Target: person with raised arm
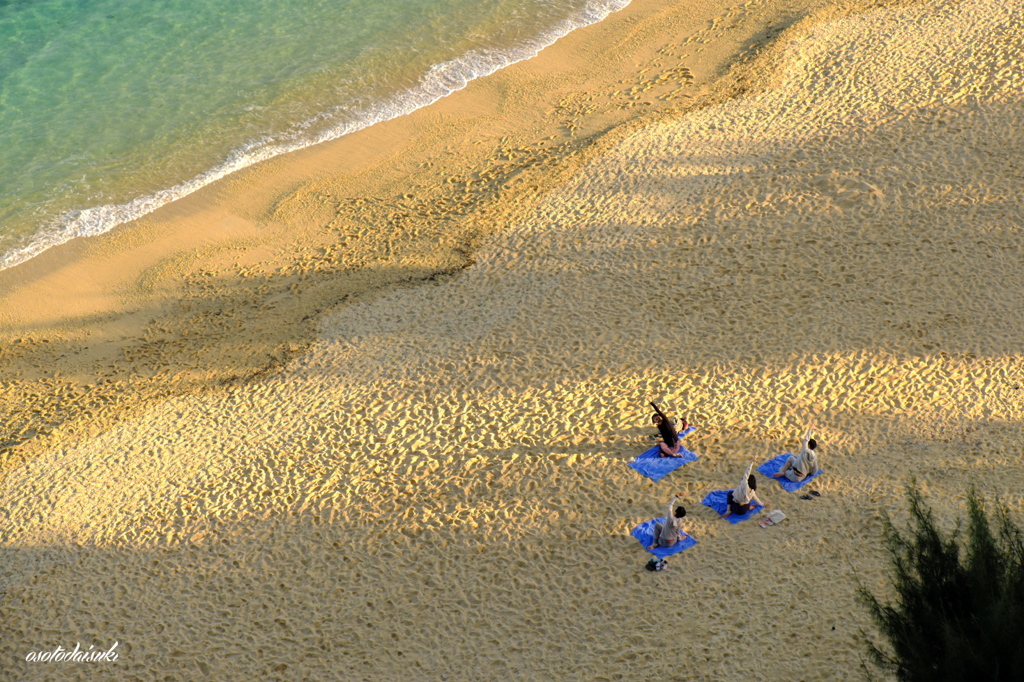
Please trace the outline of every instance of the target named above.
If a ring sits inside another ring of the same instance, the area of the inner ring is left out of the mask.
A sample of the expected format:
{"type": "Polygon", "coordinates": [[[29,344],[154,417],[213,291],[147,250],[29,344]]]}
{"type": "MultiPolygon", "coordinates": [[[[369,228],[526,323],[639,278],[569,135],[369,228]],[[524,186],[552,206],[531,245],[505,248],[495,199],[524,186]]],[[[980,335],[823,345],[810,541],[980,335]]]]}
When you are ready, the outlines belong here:
{"type": "MultiPolygon", "coordinates": [[[[656,414],[652,415],[652,420],[658,429],[662,439],[659,443],[659,457],[678,457],[681,446],[679,440],[678,433],[670,420],[653,401],[649,401],[656,414]]],[[[685,430],[689,426],[686,421],[682,419],[681,426],[681,430],[685,430]]]]}
{"type": "Polygon", "coordinates": [[[681,505],[674,509],[675,502],[684,494],[678,493],[669,501],[664,524],[660,522],[656,523],[654,529],[654,543],[647,548],[651,550],[660,547],[672,547],[680,540],[688,536],[682,529],[682,521],[686,514],[685,508],[681,505]]]}
{"type": "Polygon", "coordinates": [[[817,443],[811,436],[812,431],[809,426],[804,435],[802,447],[798,455],[790,455],[781,470],[771,475],[776,478],[786,477],[789,481],[799,482],[817,473],[819,468],[816,450],[817,443]]]}
{"type": "Polygon", "coordinates": [[[750,472],[757,458],[753,458],[747,468],[740,484],[733,490],[729,491],[727,498],[727,508],[722,517],[727,518],[733,514],[742,515],[750,511],[755,503],[763,507],[765,503],[759,499],[756,493],[757,485],[755,476],[750,472]]]}

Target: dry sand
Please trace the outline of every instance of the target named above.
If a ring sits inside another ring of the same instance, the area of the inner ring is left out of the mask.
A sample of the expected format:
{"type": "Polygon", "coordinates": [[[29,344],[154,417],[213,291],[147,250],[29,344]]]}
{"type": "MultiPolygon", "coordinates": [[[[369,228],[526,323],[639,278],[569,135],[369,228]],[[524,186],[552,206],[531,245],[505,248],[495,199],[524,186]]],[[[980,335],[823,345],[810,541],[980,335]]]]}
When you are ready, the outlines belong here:
{"type": "MultiPolygon", "coordinates": [[[[858,583],[883,592],[886,562],[879,542],[883,509],[901,519],[903,487],[914,475],[944,524],[952,524],[970,484],[1022,517],[1022,217],[1022,1],[929,2],[867,10],[844,18],[828,9],[783,31],[777,41],[716,85],[708,72],[705,106],[619,121],[616,131],[537,167],[538,191],[501,197],[483,208],[504,211],[500,226],[474,212],[462,255],[415,266],[419,245],[443,241],[443,232],[389,247],[399,267],[454,271],[420,286],[356,288],[347,304],[315,320],[320,338],[297,345],[279,370],[209,388],[124,399],[132,408],[76,420],[13,447],[0,491],[3,551],[0,654],[13,679],[454,679],[837,680],[861,677],[860,629],[870,627],[855,594],[858,583]],[[763,497],[790,516],[780,527],[730,526],[698,503],[706,492],[732,486],[746,461],[790,450],[807,422],[816,424],[825,474],[815,484],[823,497],[807,502],[762,479],[763,497]],[[624,464],[649,445],[647,395],[700,427],[686,442],[701,459],[653,485],[624,464]],[[661,511],[676,490],[685,493],[689,530],[700,542],[652,575],[628,529],[661,511]],[[31,649],[118,640],[121,659],[106,668],[25,663],[31,649]]],[[[368,204],[350,205],[329,177],[300,186],[272,208],[280,219],[316,207],[349,227],[368,204]]],[[[326,281],[336,260],[368,258],[372,250],[339,245],[320,258],[326,281]]],[[[7,322],[38,349],[25,304],[7,322]]],[[[94,314],[114,315],[123,303],[99,285],[94,314]]],[[[686,48],[676,40],[644,44],[678,61],[686,48]]],[[[21,293],[54,276],[42,260],[21,293]]],[[[24,382],[61,379],[24,368],[24,382]]],[[[257,262],[261,241],[238,257],[257,262]]],[[[135,339],[131,319],[114,333],[135,339]]]]}
{"type": "Polygon", "coordinates": [[[242,171],[101,238],[74,241],[0,275],[0,419],[9,426],[0,440],[0,469],[78,437],[96,433],[122,417],[170,395],[192,394],[275,371],[319,338],[318,319],[328,308],[413,283],[437,279],[465,268],[488,237],[525,217],[547,192],[578,172],[582,164],[622,133],[622,125],[660,111],[697,107],[733,96],[743,84],[716,85],[728,62],[756,53],[772,36],[806,13],[815,0],[735,4],[721,0],[693,9],[668,0],[638,0],[606,21],[572,34],[535,58],[502,71],[414,114],[242,171]]]}

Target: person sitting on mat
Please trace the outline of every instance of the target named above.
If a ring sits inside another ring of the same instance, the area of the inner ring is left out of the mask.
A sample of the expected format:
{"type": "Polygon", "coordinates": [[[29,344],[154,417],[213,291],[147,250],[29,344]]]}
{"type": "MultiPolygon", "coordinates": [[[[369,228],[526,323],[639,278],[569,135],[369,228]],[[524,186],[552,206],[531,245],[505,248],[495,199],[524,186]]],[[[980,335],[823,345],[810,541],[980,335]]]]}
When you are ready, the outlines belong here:
{"type": "Polygon", "coordinates": [[[682,529],[682,521],[686,514],[685,508],[681,505],[673,510],[675,503],[683,494],[679,493],[669,501],[665,522],[656,523],[654,529],[654,543],[647,548],[654,549],[660,547],[672,547],[681,539],[688,536],[682,529]]]}
{"type": "Polygon", "coordinates": [[[741,515],[745,514],[751,510],[754,503],[761,506],[767,506],[756,496],[756,477],[750,473],[756,458],[751,461],[746,470],[743,479],[738,487],[728,492],[727,499],[727,508],[722,517],[727,519],[731,514],[741,515]]]}
{"type": "Polygon", "coordinates": [[[804,435],[803,445],[798,455],[790,455],[781,469],[772,476],[776,478],[784,476],[790,481],[799,482],[810,476],[814,475],[819,470],[816,450],[817,442],[810,437],[812,429],[808,428],[804,435]]]}
{"type": "MultiPolygon", "coordinates": [[[[656,414],[652,416],[652,421],[657,427],[662,438],[659,444],[659,457],[679,457],[680,446],[678,434],[670,419],[663,413],[653,401],[649,402],[655,410],[656,414]]],[[[684,431],[688,426],[687,422],[683,420],[681,426],[684,431]]]]}

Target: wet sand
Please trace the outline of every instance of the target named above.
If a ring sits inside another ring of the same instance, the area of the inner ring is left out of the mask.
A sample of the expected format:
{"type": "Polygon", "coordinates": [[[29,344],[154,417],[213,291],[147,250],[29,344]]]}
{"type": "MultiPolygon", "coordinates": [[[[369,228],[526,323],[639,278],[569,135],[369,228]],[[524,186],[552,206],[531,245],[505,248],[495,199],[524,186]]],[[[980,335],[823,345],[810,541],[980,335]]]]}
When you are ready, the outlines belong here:
{"type": "Polygon", "coordinates": [[[98,673],[116,679],[504,679],[834,680],[860,677],[867,620],[856,587],[886,590],[880,514],[903,518],[903,488],[914,476],[942,522],[951,526],[970,485],[1022,518],[1022,462],[1021,231],[1021,2],[974,1],[818,8],[810,19],[794,21],[808,7],[773,3],[706,7],[707,17],[644,1],[563,45],[563,64],[592,60],[551,114],[524,94],[545,78],[567,79],[546,52],[379,132],[359,165],[338,158],[346,140],[262,166],[104,238],[64,248],[1,276],[5,329],[22,341],[5,345],[5,416],[24,427],[8,443],[0,501],[3,518],[2,652],[19,679],[59,679],[69,669],[23,662],[32,649],[120,641],[120,661],[98,673]],[[815,423],[825,473],[812,484],[822,497],[805,501],[762,477],[760,494],[789,517],[781,526],[730,525],[698,503],[708,491],[733,487],[746,462],[793,450],[805,424],[815,423]],[[655,485],[625,465],[650,444],[648,396],[699,427],[684,443],[700,457],[655,485]],[[662,511],[674,492],[682,492],[696,545],[653,574],[629,529],[662,511]]]}

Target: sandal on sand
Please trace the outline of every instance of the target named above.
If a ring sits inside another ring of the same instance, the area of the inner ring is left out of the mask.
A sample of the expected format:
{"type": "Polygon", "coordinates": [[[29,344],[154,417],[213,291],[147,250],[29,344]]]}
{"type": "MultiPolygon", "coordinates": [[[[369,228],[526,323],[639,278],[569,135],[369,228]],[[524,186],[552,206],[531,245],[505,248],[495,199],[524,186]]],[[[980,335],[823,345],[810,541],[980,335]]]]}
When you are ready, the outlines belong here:
{"type": "Polygon", "coordinates": [[[818,491],[814,490],[811,490],[809,491],[810,495],[811,495],[815,497],[820,497],[821,495],[818,491]]]}
{"type": "Polygon", "coordinates": [[[800,495],[800,499],[805,500],[811,500],[814,498],[810,495],[806,494],[801,496],[800,495]]]}

